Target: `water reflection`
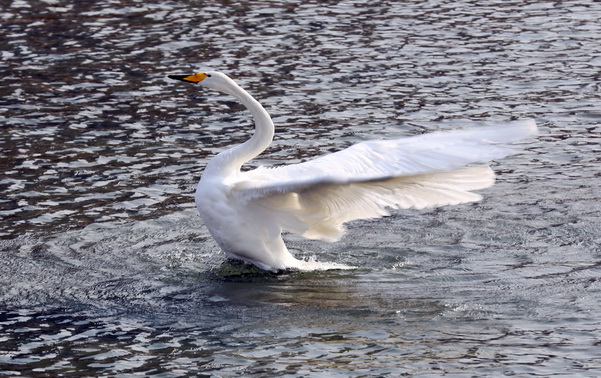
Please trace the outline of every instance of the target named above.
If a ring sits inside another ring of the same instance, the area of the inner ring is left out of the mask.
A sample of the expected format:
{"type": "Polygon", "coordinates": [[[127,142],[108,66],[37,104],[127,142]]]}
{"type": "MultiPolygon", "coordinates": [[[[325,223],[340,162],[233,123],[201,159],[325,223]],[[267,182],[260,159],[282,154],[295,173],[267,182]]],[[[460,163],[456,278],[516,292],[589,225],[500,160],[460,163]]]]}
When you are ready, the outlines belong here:
{"type": "MultiPolygon", "coordinates": [[[[312,326],[288,328],[271,323],[268,328],[245,329],[238,327],[225,326],[209,329],[197,327],[190,328],[183,324],[148,325],[143,322],[123,318],[112,323],[104,319],[91,319],[59,310],[53,313],[39,313],[31,311],[1,313],[2,337],[12,340],[2,346],[5,373],[32,372],[22,368],[28,364],[34,371],[60,374],[74,367],[81,372],[107,371],[150,375],[159,374],[174,374],[178,372],[235,374],[242,372],[249,374],[273,373],[302,374],[317,370],[340,374],[352,367],[361,374],[398,374],[416,371],[427,371],[440,366],[447,370],[454,370],[463,367],[494,371],[510,367],[518,374],[549,373],[567,368],[576,361],[570,356],[578,350],[568,341],[572,336],[567,328],[560,327],[552,334],[534,324],[525,332],[491,327],[485,322],[441,324],[436,331],[416,328],[414,324],[404,323],[405,333],[396,335],[388,330],[360,329],[333,332],[315,319],[312,326]],[[551,346],[552,350],[532,347],[540,344],[551,346]],[[558,359],[558,351],[564,352],[567,357],[558,359]],[[458,351],[457,344],[465,346],[458,351]]],[[[594,369],[597,356],[585,353],[589,362],[583,367],[584,371],[594,369]]],[[[587,337],[585,332],[581,332],[581,337],[587,337]]]]}

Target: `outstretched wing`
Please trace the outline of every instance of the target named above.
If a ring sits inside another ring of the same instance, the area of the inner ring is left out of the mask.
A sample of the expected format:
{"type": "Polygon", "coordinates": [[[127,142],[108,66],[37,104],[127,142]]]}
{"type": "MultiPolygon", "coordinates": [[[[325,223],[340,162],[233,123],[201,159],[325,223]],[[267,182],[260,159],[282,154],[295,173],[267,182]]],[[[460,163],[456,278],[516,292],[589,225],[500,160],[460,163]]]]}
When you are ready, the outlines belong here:
{"type": "Polygon", "coordinates": [[[233,192],[243,201],[269,211],[282,228],[308,238],[332,241],[338,240],[344,232],[343,223],[353,220],[381,217],[389,214],[386,208],[421,208],[463,203],[480,200],[480,196],[469,191],[484,188],[494,184],[494,174],[488,166],[465,168],[467,164],[480,163],[501,158],[516,152],[507,145],[512,142],[535,134],[537,130],[535,121],[519,121],[500,126],[429,134],[394,140],[363,142],[341,151],[304,163],[274,168],[261,168],[243,174],[241,180],[234,184],[233,192]]]}

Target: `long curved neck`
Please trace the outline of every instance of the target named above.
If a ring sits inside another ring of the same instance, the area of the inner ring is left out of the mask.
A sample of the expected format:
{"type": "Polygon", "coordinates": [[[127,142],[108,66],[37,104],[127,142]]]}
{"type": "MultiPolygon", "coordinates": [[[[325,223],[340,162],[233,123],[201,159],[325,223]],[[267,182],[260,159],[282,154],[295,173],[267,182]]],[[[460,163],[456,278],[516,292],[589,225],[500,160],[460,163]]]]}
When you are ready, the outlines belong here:
{"type": "Polygon", "coordinates": [[[222,175],[226,175],[234,172],[238,172],[243,164],[256,157],[268,147],[273,140],[274,132],[274,125],[269,115],[260,103],[256,100],[246,91],[239,86],[232,80],[222,91],[233,96],[245,106],[251,113],[253,117],[255,125],[255,131],[252,137],[242,144],[220,153],[210,161],[205,170],[213,170],[222,175]]]}

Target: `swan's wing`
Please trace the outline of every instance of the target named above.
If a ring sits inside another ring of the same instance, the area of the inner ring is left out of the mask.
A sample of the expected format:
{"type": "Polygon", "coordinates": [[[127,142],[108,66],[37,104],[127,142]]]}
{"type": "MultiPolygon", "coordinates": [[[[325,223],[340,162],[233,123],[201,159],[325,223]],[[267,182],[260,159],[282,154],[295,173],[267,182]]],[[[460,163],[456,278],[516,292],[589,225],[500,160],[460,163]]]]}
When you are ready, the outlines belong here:
{"type": "Polygon", "coordinates": [[[494,173],[487,167],[464,168],[467,164],[487,161],[504,157],[514,152],[507,144],[536,133],[536,124],[532,121],[521,121],[499,127],[438,133],[387,141],[372,141],[360,143],[342,151],[304,163],[269,169],[264,168],[244,173],[241,180],[233,185],[233,191],[239,199],[270,213],[283,229],[311,238],[326,240],[338,240],[343,232],[342,224],[351,220],[373,218],[388,215],[386,208],[420,208],[462,203],[479,200],[480,196],[469,191],[488,187],[494,183],[494,173]]]}
{"type": "Polygon", "coordinates": [[[484,162],[505,157],[515,152],[507,144],[536,134],[537,126],[533,120],[513,122],[503,125],[445,132],[437,132],[393,140],[376,140],[359,143],[341,151],[320,157],[304,163],[275,168],[270,171],[274,178],[281,182],[294,181],[299,179],[333,177],[342,180],[351,180],[426,173],[434,171],[452,170],[477,162],[484,162]]]}

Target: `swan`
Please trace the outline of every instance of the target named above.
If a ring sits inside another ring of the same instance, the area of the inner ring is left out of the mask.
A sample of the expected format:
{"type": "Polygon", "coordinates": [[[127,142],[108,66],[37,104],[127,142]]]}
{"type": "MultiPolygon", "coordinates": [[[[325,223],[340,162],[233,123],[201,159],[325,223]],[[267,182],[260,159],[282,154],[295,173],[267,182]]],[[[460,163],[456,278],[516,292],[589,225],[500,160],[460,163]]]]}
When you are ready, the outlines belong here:
{"type": "Polygon", "coordinates": [[[390,215],[389,209],[418,209],[478,201],[483,197],[471,191],[488,187],[494,184],[494,173],[489,166],[466,166],[502,158],[516,152],[510,147],[509,143],[537,134],[537,126],[534,120],[517,121],[497,126],[433,133],[393,140],[378,140],[361,142],[343,150],[302,163],[270,168],[261,167],[248,171],[241,171],[242,165],[260,154],[271,144],[274,134],[274,125],[268,113],[258,101],[225,74],[218,72],[206,72],[189,75],[168,75],[170,79],[193,83],[233,96],[249,110],[255,121],[255,132],[246,142],[219,153],[208,162],[196,190],[195,201],[201,217],[213,238],[229,258],[241,260],[268,271],[349,268],[345,265],[334,263],[330,264],[299,260],[289,252],[282,238],[282,232],[296,233],[306,238],[332,242],[339,240],[345,231],[344,224],[352,220],[376,218],[390,215]]]}

